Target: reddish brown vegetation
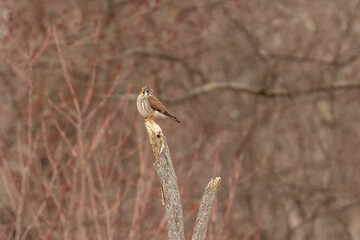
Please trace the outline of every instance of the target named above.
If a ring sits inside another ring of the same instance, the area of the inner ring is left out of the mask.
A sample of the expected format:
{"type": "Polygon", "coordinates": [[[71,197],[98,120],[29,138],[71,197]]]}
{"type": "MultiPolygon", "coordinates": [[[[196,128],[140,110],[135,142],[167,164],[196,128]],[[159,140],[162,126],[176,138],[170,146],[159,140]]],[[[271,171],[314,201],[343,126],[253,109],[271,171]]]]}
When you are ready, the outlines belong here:
{"type": "Polygon", "coordinates": [[[154,158],[147,139],[142,119],[137,112],[134,98],[144,85],[151,84],[156,93],[182,122],[180,126],[171,121],[160,121],[172,153],[184,207],[185,232],[191,234],[203,190],[211,175],[222,177],[222,184],[208,230],[208,239],[359,239],[359,144],[360,140],[359,81],[360,10],[358,1],[227,1],[120,1],[116,0],[98,1],[4,1],[0,7],[0,60],[0,86],[1,96],[0,121],[0,239],[166,239],[166,221],[152,164],[154,158]],[[220,87],[207,84],[214,83],[231,84],[220,87]],[[186,97],[196,87],[199,91],[186,97]]]}

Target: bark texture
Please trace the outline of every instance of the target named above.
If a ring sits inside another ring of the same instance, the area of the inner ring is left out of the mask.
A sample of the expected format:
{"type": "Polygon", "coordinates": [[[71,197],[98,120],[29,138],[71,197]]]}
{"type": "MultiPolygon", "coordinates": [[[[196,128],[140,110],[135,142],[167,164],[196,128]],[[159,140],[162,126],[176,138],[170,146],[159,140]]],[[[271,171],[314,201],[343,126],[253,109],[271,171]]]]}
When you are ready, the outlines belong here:
{"type": "Polygon", "coordinates": [[[221,180],[220,176],[216,178],[211,180],[208,184],[205,190],[205,192],[202,199],[198,213],[196,223],[193,234],[192,239],[193,240],[204,240],[206,236],[207,228],[208,223],[210,218],[211,212],[216,196],[218,189],[220,185],[221,180]]]}
{"type": "Polygon", "coordinates": [[[166,139],[162,132],[161,128],[153,121],[146,121],[145,124],[155,157],[154,166],[159,180],[162,188],[163,202],[166,210],[167,220],[168,236],[170,240],[184,240],[184,230],[183,217],[182,206],[181,202],[180,195],[177,183],[177,179],[171,158],[169,149],[167,144],[166,139]]]}
{"type": "MultiPolygon", "coordinates": [[[[168,234],[169,240],[183,240],[185,239],[183,218],[182,205],[175,172],[172,162],[168,145],[160,127],[152,120],[150,121],[145,121],[146,128],[153,151],[155,158],[154,166],[156,173],[161,185],[162,202],[166,210],[168,234]]],[[[192,239],[195,240],[201,240],[205,239],[207,228],[215,198],[221,181],[220,177],[211,180],[205,190],[200,206],[192,239]]]]}

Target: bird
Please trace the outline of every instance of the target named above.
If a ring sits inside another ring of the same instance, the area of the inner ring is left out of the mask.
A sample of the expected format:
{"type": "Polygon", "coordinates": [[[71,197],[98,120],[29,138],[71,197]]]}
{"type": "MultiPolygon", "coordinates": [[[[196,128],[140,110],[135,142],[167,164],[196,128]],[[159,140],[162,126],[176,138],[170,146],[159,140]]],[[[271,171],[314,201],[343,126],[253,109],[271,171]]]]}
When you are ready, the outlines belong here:
{"type": "Polygon", "coordinates": [[[150,86],[146,86],[144,87],[143,87],[140,93],[137,98],[137,107],[140,114],[141,115],[145,118],[145,121],[149,121],[153,118],[169,118],[179,123],[181,122],[174,116],[175,115],[170,114],[164,106],[157,97],[153,95],[153,91],[151,87],[150,86]]]}

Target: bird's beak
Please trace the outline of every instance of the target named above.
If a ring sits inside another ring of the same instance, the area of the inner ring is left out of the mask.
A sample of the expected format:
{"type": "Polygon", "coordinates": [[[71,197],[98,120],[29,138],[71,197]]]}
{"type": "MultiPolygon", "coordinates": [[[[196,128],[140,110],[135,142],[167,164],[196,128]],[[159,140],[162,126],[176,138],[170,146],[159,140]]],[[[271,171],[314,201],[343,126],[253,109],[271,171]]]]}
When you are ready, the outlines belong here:
{"type": "Polygon", "coordinates": [[[144,93],[144,89],[143,87],[140,94],[143,94],[144,93]]]}

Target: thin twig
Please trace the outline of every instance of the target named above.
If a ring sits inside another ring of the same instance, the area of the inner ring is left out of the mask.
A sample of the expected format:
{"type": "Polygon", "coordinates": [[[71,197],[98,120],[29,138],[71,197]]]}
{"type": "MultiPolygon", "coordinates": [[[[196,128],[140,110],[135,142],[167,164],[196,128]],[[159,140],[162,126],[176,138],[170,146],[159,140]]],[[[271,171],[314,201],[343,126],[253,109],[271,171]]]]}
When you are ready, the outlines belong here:
{"type": "Polygon", "coordinates": [[[48,45],[50,41],[51,37],[51,29],[49,26],[47,29],[47,32],[43,43],[39,49],[31,58],[32,64],[35,64],[36,62],[42,54],[48,45]]]}
{"type": "Polygon", "coordinates": [[[76,96],[75,91],[73,85],[71,81],[71,78],[66,66],[65,60],[62,53],[62,49],[61,49],[59,40],[57,35],[56,28],[54,28],[53,32],[53,36],[55,41],[59,57],[62,67],[66,82],[70,92],[73,102],[75,108],[78,115],[82,114],[81,113],[80,105],[76,96]]]}
{"type": "Polygon", "coordinates": [[[97,70],[97,66],[98,62],[97,59],[95,59],[91,70],[91,74],[89,84],[87,93],[84,101],[83,108],[83,112],[87,112],[86,111],[93,96],[95,82],[97,70]]]}

